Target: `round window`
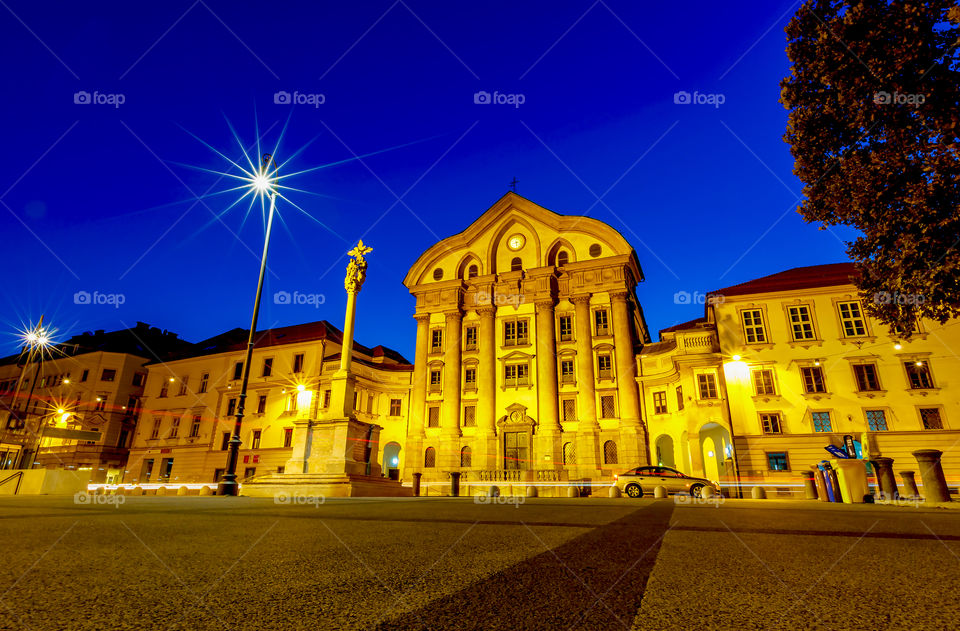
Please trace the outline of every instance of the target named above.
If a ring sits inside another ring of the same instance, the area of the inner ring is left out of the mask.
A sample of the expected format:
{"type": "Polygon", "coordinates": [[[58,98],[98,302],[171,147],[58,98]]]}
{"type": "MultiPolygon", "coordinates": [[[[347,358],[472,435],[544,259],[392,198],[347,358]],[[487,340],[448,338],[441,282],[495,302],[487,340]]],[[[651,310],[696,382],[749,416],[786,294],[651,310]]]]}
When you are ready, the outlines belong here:
{"type": "Polygon", "coordinates": [[[436,282],[437,281],[441,280],[443,277],[443,270],[440,268],[438,268],[434,270],[433,274],[433,278],[436,282]]]}
{"type": "Polygon", "coordinates": [[[600,256],[602,252],[602,248],[600,244],[595,243],[590,246],[589,251],[590,256],[595,258],[600,256]]]}

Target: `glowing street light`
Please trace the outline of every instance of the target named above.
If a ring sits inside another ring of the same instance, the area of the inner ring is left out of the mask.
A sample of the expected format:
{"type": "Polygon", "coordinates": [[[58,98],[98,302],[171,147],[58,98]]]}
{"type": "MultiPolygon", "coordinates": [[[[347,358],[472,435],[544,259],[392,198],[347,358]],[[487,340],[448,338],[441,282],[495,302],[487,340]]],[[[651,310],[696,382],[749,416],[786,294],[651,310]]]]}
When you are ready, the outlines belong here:
{"type": "MultiPolygon", "coordinates": [[[[40,366],[43,356],[52,346],[52,332],[43,326],[43,317],[42,315],[36,325],[19,332],[18,337],[22,343],[21,356],[26,355],[26,359],[22,367],[14,390],[13,399],[14,403],[19,400],[24,379],[27,371],[32,363],[36,362],[38,367],[33,379],[22,412],[17,404],[17,409],[10,409],[6,426],[18,429],[26,428],[26,419],[37,382],[39,380],[40,366]],[[15,419],[14,423],[10,423],[11,418],[15,419]]],[[[33,454],[22,448],[20,455],[20,462],[15,468],[22,468],[24,461],[28,462],[33,459],[33,454]]]]}

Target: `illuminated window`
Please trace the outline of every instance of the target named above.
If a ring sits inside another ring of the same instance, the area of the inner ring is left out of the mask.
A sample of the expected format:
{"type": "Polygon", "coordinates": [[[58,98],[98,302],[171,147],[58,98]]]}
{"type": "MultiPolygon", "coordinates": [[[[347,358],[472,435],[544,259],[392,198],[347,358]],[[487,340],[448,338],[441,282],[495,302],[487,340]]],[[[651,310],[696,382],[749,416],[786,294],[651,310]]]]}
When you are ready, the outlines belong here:
{"type": "Polygon", "coordinates": [[[832,432],[832,426],[829,412],[812,412],[811,414],[813,426],[815,432],[832,432]]]}
{"type": "Polygon", "coordinates": [[[439,392],[441,389],[442,378],[440,369],[430,370],[430,392],[439,392]]]}
{"type": "Polygon", "coordinates": [[[711,373],[701,373],[697,375],[699,392],[700,399],[717,399],[717,384],[715,374],[711,373]]]}
{"type": "Polygon", "coordinates": [[[617,444],[613,441],[606,441],[603,446],[603,450],[604,464],[618,464],[618,455],[617,444]]]}
{"type": "Polygon", "coordinates": [[[775,395],[775,390],[773,376],[773,371],[769,369],[759,369],[752,371],[756,395],[775,395]]]}
{"type": "Polygon", "coordinates": [[[433,329],[431,332],[431,352],[438,353],[442,351],[443,347],[443,333],[442,329],[433,329]]]}
{"type": "Polygon", "coordinates": [[[574,368],[574,361],[571,359],[565,359],[560,361],[561,383],[574,383],[575,379],[574,368]]]}
{"type": "Polygon", "coordinates": [[[794,341],[815,340],[815,334],[809,306],[804,305],[789,306],[787,310],[793,339],[794,341]]]}
{"type": "Polygon", "coordinates": [[[613,395],[604,395],[600,397],[601,418],[616,418],[615,399],[613,395]]]}
{"type": "Polygon", "coordinates": [[[853,301],[849,302],[842,302],[837,305],[841,323],[842,330],[845,337],[858,337],[866,335],[866,326],[862,311],[861,305],[859,301],[853,301]]]}
{"type": "Polygon", "coordinates": [[[251,445],[251,449],[259,449],[261,441],[261,430],[253,430],[252,434],[251,445]]]}
{"type": "Polygon", "coordinates": [[[508,364],[504,366],[504,382],[506,386],[511,386],[528,385],[529,381],[528,376],[528,364],[508,364]]]}
{"type": "Polygon", "coordinates": [[[476,425],[476,407],[472,405],[464,406],[463,415],[463,427],[472,427],[476,425]]]}
{"type": "Polygon", "coordinates": [[[529,321],[526,319],[519,319],[504,322],[504,346],[524,345],[529,343],[529,321]]]}
{"type": "Polygon", "coordinates": [[[866,415],[869,431],[887,431],[888,428],[884,410],[867,410],[866,415]]]}
{"type": "Polygon", "coordinates": [[[477,385],[476,376],[477,371],[476,368],[469,367],[464,369],[464,376],[465,390],[470,391],[476,390],[477,385]]]}
{"type": "Polygon", "coordinates": [[[298,394],[297,390],[292,392],[288,393],[286,400],[285,409],[286,412],[297,412],[297,404],[298,394]]]}
{"type": "Polygon", "coordinates": [[[853,366],[856,380],[859,391],[863,392],[880,390],[880,386],[876,364],[859,364],[853,366]]]}
{"type": "Polygon", "coordinates": [[[667,413],[666,392],[658,391],[653,393],[654,414],[663,414],[667,413]]]}
{"type": "Polygon", "coordinates": [[[594,313],[595,321],[596,335],[600,336],[609,335],[609,321],[607,309],[597,309],[594,313]]]}
{"type": "Polygon", "coordinates": [[[788,456],[786,452],[768,452],[766,453],[769,470],[774,471],[785,471],[789,470],[788,461],[788,456]]]}
{"type": "Polygon", "coordinates": [[[427,427],[435,428],[440,426],[439,417],[440,419],[440,410],[439,406],[434,405],[427,407],[427,427]]]}
{"type": "Polygon", "coordinates": [[[608,353],[602,353],[597,356],[598,368],[598,377],[602,379],[608,379],[612,377],[612,366],[611,355],[608,353]]]}
{"type": "Polygon", "coordinates": [[[460,460],[460,468],[468,468],[472,466],[472,454],[471,450],[469,446],[466,446],[461,449],[460,460]]]}
{"type": "Polygon", "coordinates": [[[912,389],[928,389],[933,387],[933,385],[928,363],[921,361],[915,362],[905,362],[905,366],[911,390],[912,389]]]}
{"type": "Polygon", "coordinates": [[[781,422],[781,418],[779,413],[761,413],[760,416],[763,433],[768,434],[778,434],[782,433],[781,422]]]}
{"type": "Polygon", "coordinates": [[[939,408],[920,408],[919,412],[924,429],[933,430],[940,430],[944,429],[942,421],[941,413],[939,408]]]}
{"type": "Polygon", "coordinates": [[[559,338],[561,342],[571,341],[573,338],[572,321],[572,317],[568,315],[559,316],[559,338]]]}
{"type": "MultiPolygon", "coordinates": [[[[102,392],[96,399],[95,411],[104,411],[105,409],[107,397],[108,395],[102,392]]],[[[36,404],[33,409],[36,411],[36,404]]]]}
{"type": "Polygon", "coordinates": [[[767,340],[763,323],[762,311],[758,309],[750,309],[741,311],[741,315],[744,332],[744,338],[747,343],[765,343],[767,340]]]}
{"type": "Polygon", "coordinates": [[[424,461],[424,468],[434,468],[435,466],[436,456],[434,448],[429,447],[425,450],[424,461]]]}
{"type": "Polygon", "coordinates": [[[396,417],[401,415],[401,411],[402,399],[390,399],[390,409],[389,416],[396,417]]]}
{"type": "Polygon", "coordinates": [[[464,341],[464,346],[465,350],[476,350],[477,346],[477,327],[473,326],[469,326],[465,328],[464,341]]]}
{"type": "Polygon", "coordinates": [[[809,366],[805,367],[801,367],[801,373],[804,386],[804,391],[811,394],[816,393],[825,393],[826,391],[823,372],[821,367],[817,366],[809,366]]]}

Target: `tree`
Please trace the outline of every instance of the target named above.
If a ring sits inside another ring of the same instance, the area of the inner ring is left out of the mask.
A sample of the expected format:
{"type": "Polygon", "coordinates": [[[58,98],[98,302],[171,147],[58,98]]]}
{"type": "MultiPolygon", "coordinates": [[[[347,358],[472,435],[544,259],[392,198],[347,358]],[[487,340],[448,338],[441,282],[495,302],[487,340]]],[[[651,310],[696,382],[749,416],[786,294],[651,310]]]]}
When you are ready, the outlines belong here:
{"type": "Polygon", "coordinates": [[[870,314],[909,333],[920,316],[943,322],[960,314],[960,156],[957,149],[960,130],[960,75],[957,50],[960,22],[960,8],[945,0],[806,0],[786,28],[792,75],[781,81],[781,101],[790,112],[785,138],[795,159],[794,172],[804,185],[799,212],[809,222],[821,222],[820,230],[833,225],[850,225],[861,233],[847,248],[860,274],[855,280],[870,314]]]}

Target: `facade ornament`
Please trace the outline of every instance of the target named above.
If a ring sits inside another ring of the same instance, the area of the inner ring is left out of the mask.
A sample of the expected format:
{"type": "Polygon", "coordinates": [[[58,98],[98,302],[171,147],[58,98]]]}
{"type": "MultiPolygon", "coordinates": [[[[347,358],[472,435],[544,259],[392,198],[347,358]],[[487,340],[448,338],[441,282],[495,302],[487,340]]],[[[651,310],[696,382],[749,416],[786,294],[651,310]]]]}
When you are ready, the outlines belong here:
{"type": "Polygon", "coordinates": [[[347,267],[347,271],[344,283],[347,292],[357,293],[360,291],[365,280],[366,274],[367,263],[365,259],[365,255],[371,252],[372,248],[365,246],[361,239],[358,243],[348,254],[351,258],[347,267]]]}

